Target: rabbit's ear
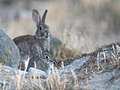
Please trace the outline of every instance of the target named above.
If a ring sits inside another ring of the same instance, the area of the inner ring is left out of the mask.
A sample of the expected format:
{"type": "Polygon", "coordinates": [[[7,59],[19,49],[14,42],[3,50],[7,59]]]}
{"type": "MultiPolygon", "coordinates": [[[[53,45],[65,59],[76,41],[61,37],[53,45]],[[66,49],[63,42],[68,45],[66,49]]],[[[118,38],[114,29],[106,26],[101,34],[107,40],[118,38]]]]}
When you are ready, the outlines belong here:
{"type": "Polygon", "coordinates": [[[42,17],[42,22],[45,23],[45,20],[48,10],[46,9],[42,17]]]}
{"type": "Polygon", "coordinates": [[[40,21],[41,23],[41,18],[39,14],[38,10],[34,9],[32,11],[32,17],[33,21],[37,24],[35,25],[39,25],[40,21]]]}

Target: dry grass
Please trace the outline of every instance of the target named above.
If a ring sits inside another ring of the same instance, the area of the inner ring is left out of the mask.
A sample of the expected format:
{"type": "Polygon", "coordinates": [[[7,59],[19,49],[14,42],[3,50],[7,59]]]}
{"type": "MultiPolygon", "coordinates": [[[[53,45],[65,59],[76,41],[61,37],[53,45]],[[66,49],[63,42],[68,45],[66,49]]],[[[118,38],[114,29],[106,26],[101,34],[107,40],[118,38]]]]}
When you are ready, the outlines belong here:
{"type": "MultiPolygon", "coordinates": [[[[24,76],[23,78],[23,76],[19,70],[18,69],[18,74],[17,72],[16,76],[10,76],[6,77],[6,79],[8,82],[8,86],[5,84],[3,84],[3,88],[8,88],[8,90],[12,90],[10,89],[15,88],[17,90],[33,90],[31,89],[40,90],[74,90],[72,89],[77,87],[75,86],[78,84],[77,79],[76,77],[72,77],[73,79],[73,86],[71,86],[72,84],[69,85],[68,82],[71,82],[68,78],[67,76],[63,76],[61,77],[58,72],[57,68],[54,67],[54,68],[49,76],[45,79],[43,79],[39,78],[39,77],[38,75],[34,75],[30,77],[25,78],[24,76]]],[[[75,90],[77,89],[74,89],[75,90]]]]}

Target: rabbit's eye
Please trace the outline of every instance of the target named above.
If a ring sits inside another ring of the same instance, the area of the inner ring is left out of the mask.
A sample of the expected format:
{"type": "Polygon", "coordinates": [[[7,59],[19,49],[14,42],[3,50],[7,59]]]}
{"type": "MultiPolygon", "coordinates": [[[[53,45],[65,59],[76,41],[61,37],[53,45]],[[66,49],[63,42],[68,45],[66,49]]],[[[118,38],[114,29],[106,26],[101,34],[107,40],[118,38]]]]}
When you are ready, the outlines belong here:
{"type": "Polygon", "coordinates": [[[48,59],[49,58],[46,54],[45,58],[48,59]]]}
{"type": "Polygon", "coordinates": [[[45,59],[49,59],[50,57],[47,55],[45,55],[45,59]]]}
{"type": "Polygon", "coordinates": [[[41,24],[39,28],[41,30],[43,30],[43,26],[41,24]]]}

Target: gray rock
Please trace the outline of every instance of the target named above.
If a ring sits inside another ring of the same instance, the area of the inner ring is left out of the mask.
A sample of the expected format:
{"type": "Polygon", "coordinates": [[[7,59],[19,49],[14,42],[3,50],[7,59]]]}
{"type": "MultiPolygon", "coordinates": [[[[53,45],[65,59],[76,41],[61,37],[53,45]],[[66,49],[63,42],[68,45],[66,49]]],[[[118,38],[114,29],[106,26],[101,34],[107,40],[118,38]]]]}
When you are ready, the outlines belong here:
{"type": "Polygon", "coordinates": [[[120,59],[120,44],[118,43],[116,44],[112,44],[104,46],[93,52],[88,54],[83,55],[77,59],[73,58],[75,60],[71,60],[74,61],[69,64],[71,65],[64,66],[64,68],[57,69],[61,77],[64,76],[66,76],[68,79],[70,86],[73,84],[70,84],[72,81],[73,78],[73,82],[76,77],[78,81],[77,83],[78,85],[77,90],[82,89],[99,90],[120,90],[120,59]]]}
{"type": "Polygon", "coordinates": [[[119,84],[120,80],[120,70],[116,70],[114,71],[101,73],[97,75],[94,75],[94,77],[91,77],[89,81],[88,79],[88,88],[90,88],[92,90],[120,90],[120,82],[119,84]],[[114,76],[113,74],[114,72],[114,76]]]}
{"type": "Polygon", "coordinates": [[[43,79],[44,77],[44,79],[47,78],[47,73],[41,70],[34,68],[30,67],[30,68],[28,72],[28,76],[30,77],[35,76],[33,77],[38,77],[43,79]]]}
{"type": "Polygon", "coordinates": [[[0,31],[0,63],[2,63],[4,65],[11,66],[9,67],[17,68],[19,64],[20,59],[19,50],[15,44],[9,36],[7,35],[6,34],[1,28],[0,31]]]}

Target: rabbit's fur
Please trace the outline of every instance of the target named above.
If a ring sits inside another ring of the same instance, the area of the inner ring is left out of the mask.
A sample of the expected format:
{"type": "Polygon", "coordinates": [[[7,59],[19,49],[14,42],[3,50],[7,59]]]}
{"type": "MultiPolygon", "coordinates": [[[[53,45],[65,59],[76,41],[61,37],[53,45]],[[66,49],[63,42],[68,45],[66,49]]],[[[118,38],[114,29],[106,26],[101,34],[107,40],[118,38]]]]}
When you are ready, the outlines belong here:
{"type": "Polygon", "coordinates": [[[33,56],[29,61],[27,70],[27,72],[29,68],[32,67],[42,70],[48,72],[48,71],[50,67],[50,65],[54,63],[54,60],[49,52],[50,51],[42,51],[42,54],[37,56],[33,56]]]}
{"type": "Polygon", "coordinates": [[[35,50],[31,49],[33,46],[33,45],[38,44],[39,47],[43,47],[43,48],[48,50],[49,52],[50,48],[50,39],[49,26],[45,24],[45,20],[47,12],[47,11],[46,9],[43,15],[41,19],[41,17],[39,13],[36,9],[33,9],[32,12],[32,18],[33,20],[36,24],[37,29],[35,33],[35,35],[25,35],[14,38],[13,40],[18,47],[21,55],[21,60],[28,59],[25,57],[30,57],[34,56],[32,55],[34,51],[35,50]]]}
{"type": "MultiPolygon", "coordinates": [[[[43,48],[42,45],[40,48],[38,44],[35,44],[30,48],[33,49],[32,56],[29,61],[28,63],[27,72],[31,66],[32,67],[48,72],[49,69],[51,64],[54,64],[54,60],[55,61],[52,57],[49,51],[48,50],[43,48]]],[[[21,61],[19,67],[21,70],[25,70],[25,61],[21,61]]]]}

